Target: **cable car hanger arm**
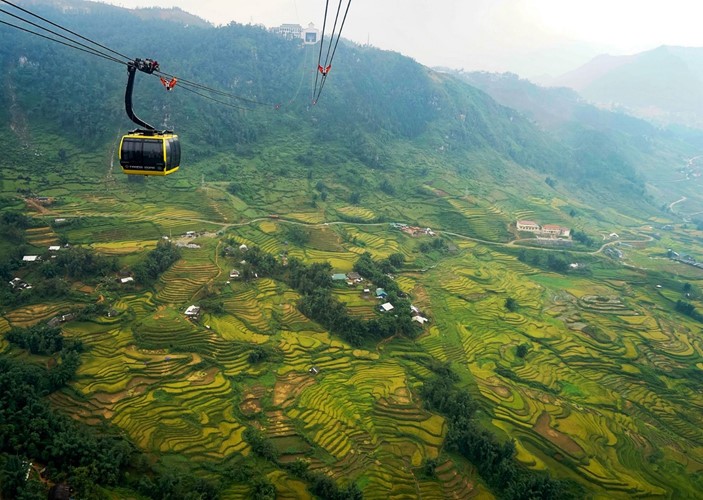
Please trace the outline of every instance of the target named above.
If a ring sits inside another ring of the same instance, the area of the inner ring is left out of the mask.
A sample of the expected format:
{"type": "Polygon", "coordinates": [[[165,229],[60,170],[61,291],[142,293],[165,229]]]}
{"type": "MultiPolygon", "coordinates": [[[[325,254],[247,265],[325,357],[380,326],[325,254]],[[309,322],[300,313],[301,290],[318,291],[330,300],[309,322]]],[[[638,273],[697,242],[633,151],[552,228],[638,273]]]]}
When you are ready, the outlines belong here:
{"type": "Polygon", "coordinates": [[[139,70],[148,74],[151,74],[158,70],[159,66],[157,62],[150,59],[143,60],[139,59],[135,59],[127,64],[128,78],[125,94],[125,109],[128,116],[133,122],[139,126],[151,131],[155,131],[156,129],[136,116],[133,110],[132,96],[136,71],[139,70]]]}

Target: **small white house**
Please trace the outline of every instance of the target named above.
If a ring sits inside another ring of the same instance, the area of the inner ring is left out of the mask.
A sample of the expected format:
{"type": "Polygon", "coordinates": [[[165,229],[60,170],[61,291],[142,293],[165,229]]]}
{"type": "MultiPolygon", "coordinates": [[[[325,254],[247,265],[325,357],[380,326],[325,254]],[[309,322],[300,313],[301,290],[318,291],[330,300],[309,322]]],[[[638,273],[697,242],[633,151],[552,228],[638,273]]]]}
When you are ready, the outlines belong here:
{"type": "Polygon", "coordinates": [[[235,269],[234,269],[230,271],[229,277],[233,279],[239,278],[240,276],[240,271],[235,269]]]}
{"type": "Polygon", "coordinates": [[[428,318],[423,317],[419,315],[417,315],[412,317],[412,320],[417,322],[421,324],[422,325],[427,322],[429,321],[428,318]]]}
{"type": "Polygon", "coordinates": [[[248,248],[246,244],[243,244],[239,246],[239,250],[243,252],[244,252],[248,250],[248,248]]]}
{"type": "Polygon", "coordinates": [[[57,245],[53,245],[55,246],[49,246],[48,249],[49,251],[54,252],[60,251],[61,247],[57,245]]]}
{"type": "Polygon", "coordinates": [[[126,278],[121,278],[120,281],[123,285],[124,284],[135,281],[133,277],[124,277],[126,278]]]}
{"type": "Polygon", "coordinates": [[[185,314],[185,315],[190,317],[194,317],[198,315],[200,311],[200,307],[199,306],[191,305],[186,309],[185,314]]]}
{"type": "Polygon", "coordinates": [[[35,262],[41,260],[39,255],[25,255],[22,260],[24,261],[22,262],[35,262]]]}
{"type": "Polygon", "coordinates": [[[388,312],[394,309],[394,307],[390,302],[386,302],[380,306],[380,310],[383,312],[388,312]]]}

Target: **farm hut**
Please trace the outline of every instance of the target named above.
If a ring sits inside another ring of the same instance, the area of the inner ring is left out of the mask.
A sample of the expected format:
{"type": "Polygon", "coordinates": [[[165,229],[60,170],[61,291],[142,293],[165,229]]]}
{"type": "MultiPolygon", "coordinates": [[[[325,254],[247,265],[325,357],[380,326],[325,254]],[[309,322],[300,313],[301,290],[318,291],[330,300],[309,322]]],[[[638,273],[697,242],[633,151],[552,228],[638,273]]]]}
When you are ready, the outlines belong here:
{"type": "Polygon", "coordinates": [[[388,312],[394,309],[394,306],[389,302],[382,304],[380,307],[381,312],[388,312]]]}
{"type": "Polygon", "coordinates": [[[363,280],[362,276],[359,273],[355,272],[351,272],[347,274],[347,278],[352,281],[359,282],[363,280]]]}
{"type": "Polygon", "coordinates": [[[416,306],[412,305],[410,306],[411,312],[412,312],[416,314],[416,315],[419,314],[420,311],[419,310],[416,306]]]}
{"type": "Polygon", "coordinates": [[[320,369],[315,366],[313,366],[308,370],[310,374],[315,375],[319,374],[320,369]]]}
{"type": "Polygon", "coordinates": [[[412,320],[417,322],[421,324],[422,325],[430,320],[428,320],[428,319],[419,315],[417,315],[412,317],[412,320]]]}
{"type": "Polygon", "coordinates": [[[126,284],[127,283],[135,281],[133,277],[123,277],[125,278],[121,278],[120,281],[122,284],[126,284]]]}
{"type": "Polygon", "coordinates": [[[185,314],[186,316],[191,317],[197,317],[200,311],[200,307],[199,306],[191,305],[186,309],[185,314]]]}
{"type": "Polygon", "coordinates": [[[49,246],[48,249],[49,251],[54,252],[60,251],[61,247],[57,245],[51,245],[53,246],[49,246]]]}
{"type": "Polygon", "coordinates": [[[36,262],[41,260],[40,256],[36,255],[25,255],[22,260],[24,261],[22,262],[36,262]]]}
{"type": "Polygon", "coordinates": [[[248,250],[248,246],[246,244],[242,244],[239,246],[239,250],[243,252],[246,252],[248,250]]]}
{"type": "Polygon", "coordinates": [[[231,269],[229,276],[234,279],[240,277],[240,271],[235,269],[233,269],[232,271],[231,269]]]}
{"type": "Polygon", "coordinates": [[[381,298],[385,299],[387,296],[387,295],[386,291],[382,288],[377,288],[375,292],[377,298],[381,298]]]}

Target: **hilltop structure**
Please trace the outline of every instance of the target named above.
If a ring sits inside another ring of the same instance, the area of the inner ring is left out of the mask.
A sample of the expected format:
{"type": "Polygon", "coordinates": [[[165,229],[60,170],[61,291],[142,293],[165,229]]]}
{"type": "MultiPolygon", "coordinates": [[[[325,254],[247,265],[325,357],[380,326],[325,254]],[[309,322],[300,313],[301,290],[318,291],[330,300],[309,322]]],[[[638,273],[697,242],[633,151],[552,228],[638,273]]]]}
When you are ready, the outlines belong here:
{"type": "Polygon", "coordinates": [[[314,45],[318,42],[320,35],[320,30],[316,29],[313,22],[309,23],[307,28],[303,28],[300,24],[294,24],[286,23],[279,26],[270,28],[271,32],[289,39],[302,39],[304,44],[314,45]]]}

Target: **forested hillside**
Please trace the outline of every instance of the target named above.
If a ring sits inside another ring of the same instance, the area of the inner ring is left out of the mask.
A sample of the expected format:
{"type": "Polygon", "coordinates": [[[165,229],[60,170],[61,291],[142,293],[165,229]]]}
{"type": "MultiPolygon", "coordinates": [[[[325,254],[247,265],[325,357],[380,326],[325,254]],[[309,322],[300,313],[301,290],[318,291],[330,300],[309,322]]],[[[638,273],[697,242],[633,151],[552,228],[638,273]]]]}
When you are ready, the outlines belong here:
{"type": "MultiPolygon", "coordinates": [[[[162,21],[153,9],[135,12],[100,4],[80,4],[60,11],[37,1],[36,8],[41,13],[127,56],[159,60],[162,70],[247,100],[232,99],[207,93],[211,100],[181,89],[167,94],[156,78],[138,75],[134,101],[137,114],[159,126],[176,128],[184,142],[184,166],[221,152],[247,152],[254,143],[292,139],[310,146],[304,153],[306,162],[320,163],[320,151],[339,148],[370,169],[408,168],[387,148],[395,141],[410,141],[463,157],[468,153],[491,152],[520,166],[568,180],[618,188],[619,193],[635,203],[644,195],[643,183],[619,142],[620,129],[628,127],[624,121],[611,128],[615,136],[576,129],[565,145],[545,134],[522,116],[496,104],[490,97],[446,75],[435,73],[398,54],[342,43],[323,98],[318,106],[311,106],[311,89],[317,49],[277,37],[258,26],[231,25],[217,28],[176,20],[162,21]],[[235,106],[214,103],[213,98],[235,106]]],[[[4,43],[0,50],[3,73],[2,95],[7,122],[20,135],[40,126],[59,133],[80,149],[105,150],[118,134],[132,126],[123,112],[123,92],[127,74],[123,66],[2,26],[4,43]]],[[[638,138],[645,136],[647,131],[637,131],[638,138]]]]}

